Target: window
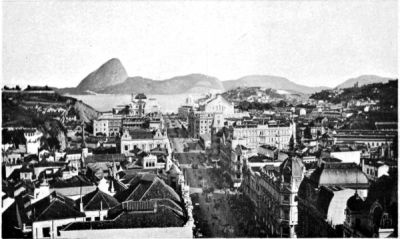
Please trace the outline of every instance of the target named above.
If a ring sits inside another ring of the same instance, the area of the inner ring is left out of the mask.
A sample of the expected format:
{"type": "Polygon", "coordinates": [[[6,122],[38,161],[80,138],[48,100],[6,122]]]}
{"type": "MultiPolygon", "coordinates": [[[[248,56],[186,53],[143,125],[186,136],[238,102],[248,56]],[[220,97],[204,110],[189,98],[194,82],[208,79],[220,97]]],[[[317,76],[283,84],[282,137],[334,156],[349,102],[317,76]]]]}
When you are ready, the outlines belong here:
{"type": "Polygon", "coordinates": [[[125,151],[129,150],[128,149],[128,145],[125,145],[125,151]]]}
{"type": "Polygon", "coordinates": [[[95,217],[95,221],[100,221],[100,217],[95,217]]]}
{"type": "Polygon", "coordinates": [[[290,199],[289,195],[284,195],[284,201],[289,201],[289,197],[290,199]]]}
{"type": "Polygon", "coordinates": [[[42,228],[43,236],[44,237],[50,237],[50,227],[44,227],[46,228],[42,228]]]}
{"type": "Polygon", "coordinates": [[[59,226],[58,228],[57,226],[57,236],[61,236],[60,231],[61,230],[63,226],[59,226]]]}
{"type": "Polygon", "coordinates": [[[91,221],[91,217],[87,217],[86,220],[87,221],[91,221]]]}

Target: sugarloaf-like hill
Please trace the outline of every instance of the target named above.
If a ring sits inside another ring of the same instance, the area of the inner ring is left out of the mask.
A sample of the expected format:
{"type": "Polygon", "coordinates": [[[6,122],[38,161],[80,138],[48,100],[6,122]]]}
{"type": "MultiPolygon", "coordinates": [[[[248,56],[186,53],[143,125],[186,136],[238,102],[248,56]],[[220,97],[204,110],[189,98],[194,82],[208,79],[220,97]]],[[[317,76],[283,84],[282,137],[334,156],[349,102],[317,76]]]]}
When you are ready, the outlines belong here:
{"type": "MultiPolygon", "coordinates": [[[[305,94],[309,94],[330,88],[328,87],[313,87],[297,84],[283,77],[264,75],[253,75],[245,76],[235,80],[221,81],[215,77],[209,76],[202,74],[192,74],[174,77],[164,80],[154,80],[139,76],[129,77],[125,69],[120,60],[116,58],[112,58],[87,76],[75,87],[58,89],[58,93],[81,94],[95,93],[106,94],[129,94],[134,93],[157,94],[174,94],[197,93],[207,93],[214,90],[222,92],[240,87],[261,87],[287,91],[305,94]]],[[[357,78],[350,79],[339,85],[335,88],[340,88],[352,86],[358,81],[360,85],[378,82],[385,82],[390,79],[377,76],[370,75],[368,76],[361,76],[357,78]]]]}

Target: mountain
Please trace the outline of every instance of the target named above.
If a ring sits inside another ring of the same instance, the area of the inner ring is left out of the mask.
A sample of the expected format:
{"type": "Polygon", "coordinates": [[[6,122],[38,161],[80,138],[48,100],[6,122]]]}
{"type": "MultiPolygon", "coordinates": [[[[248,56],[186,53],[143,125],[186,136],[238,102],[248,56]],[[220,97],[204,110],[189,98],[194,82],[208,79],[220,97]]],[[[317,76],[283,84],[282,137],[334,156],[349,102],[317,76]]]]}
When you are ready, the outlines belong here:
{"type": "Polygon", "coordinates": [[[133,77],[128,77],[127,73],[120,60],[113,58],[105,63],[82,80],[78,86],[74,88],[68,88],[56,89],[61,94],[91,94],[95,93],[112,94],[129,94],[133,93],[158,94],[171,94],[194,93],[207,93],[214,90],[219,91],[224,91],[241,87],[260,87],[309,94],[328,88],[326,87],[310,87],[294,83],[286,78],[266,75],[252,75],[233,80],[221,82],[217,78],[201,74],[192,74],[170,78],[165,80],[157,81],[139,76],[133,77]]]}
{"type": "Polygon", "coordinates": [[[236,80],[223,81],[224,89],[229,90],[234,89],[238,87],[259,87],[276,89],[294,91],[308,94],[325,89],[328,89],[328,87],[310,87],[302,85],[297,84],[285,78],[276,76],[264,75],[248,75],[250,76],[245,76],[236,80]]]}
{"type": "Polygon", "coordinates": [[[169,79],[160,81],[156,81],[149,79],[137,76],[138,77],[131,77],[127,78],[124,82],[106,87],[97,92],[99,93],[110,94],[127,94],[134,93],[157,94],[170,94],[193,93],[207,93],[211,90],[218,90],[223,91],[224,89],[223,85],[217,78],[201,74],[191,74],[189,75],[179,76],[169,79]]]}
{"type": "Polygon", "coordinates": [[[335,87],[336,89],[343,88],[348,88],[352,87],[358,82],[359,87],[360,86],[375,83],[386,83],[390,80],[393,80],[390,78],[382,77],[374,75],[361,75],[361,76],[354,78],[349,79],[335,87]]]}
{"type": "Polygon", "coordinates": [[[112,58],[82,80],[78,86],[76,87],[78,91],[84,91],[88,90],[95,91],[100,90],[106,87],[124,82],[128,77],[127,73],[125,69],[119,59],[112,58]]]}

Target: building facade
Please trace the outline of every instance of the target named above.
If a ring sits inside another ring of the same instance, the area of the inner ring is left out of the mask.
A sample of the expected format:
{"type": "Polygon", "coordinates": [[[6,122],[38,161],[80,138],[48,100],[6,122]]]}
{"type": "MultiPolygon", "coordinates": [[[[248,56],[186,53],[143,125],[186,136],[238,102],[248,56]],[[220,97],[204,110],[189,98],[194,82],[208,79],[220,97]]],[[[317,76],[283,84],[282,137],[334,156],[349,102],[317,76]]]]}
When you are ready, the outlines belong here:
{"type": "Polygon", "coordinates": [[[171,148],[169,140],[167,135],[167,131],[163,131],[158,129],[153,131],[147,130],[125,130],[121,138],[121,153],[127,155],[133,150],[136,148],[143,150],[144,152],[148,152],[155,148],[166,148],[169,155],[171,152],[171,148]]]}

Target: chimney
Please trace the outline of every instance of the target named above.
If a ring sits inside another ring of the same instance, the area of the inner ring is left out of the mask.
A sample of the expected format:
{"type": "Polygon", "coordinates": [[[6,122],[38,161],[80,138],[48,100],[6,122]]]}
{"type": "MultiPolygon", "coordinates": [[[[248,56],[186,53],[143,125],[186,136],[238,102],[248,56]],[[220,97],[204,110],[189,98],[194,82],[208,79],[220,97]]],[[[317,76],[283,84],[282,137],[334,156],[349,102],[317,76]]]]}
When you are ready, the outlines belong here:
{"type": "Polygon", "coordinates": [[[114,185],[112,178],[110,182],[111,183],[111,187],[110,192],[113,193],[115,192],[114,186],[113,183],[114,185]]]}
{"type": "Polygon", "coordinates": [[[83,204],[82,200],[82,196],[80,199],[80,212],[84,212],[83,204]]]}

